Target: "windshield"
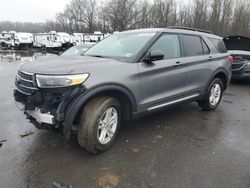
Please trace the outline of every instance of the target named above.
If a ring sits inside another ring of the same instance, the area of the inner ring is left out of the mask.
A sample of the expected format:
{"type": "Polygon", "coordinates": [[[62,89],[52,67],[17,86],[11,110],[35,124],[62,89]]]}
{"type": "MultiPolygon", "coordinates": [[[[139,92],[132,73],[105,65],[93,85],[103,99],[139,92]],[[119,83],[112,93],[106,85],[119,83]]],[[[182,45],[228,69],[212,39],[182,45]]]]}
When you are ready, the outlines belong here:
{"type": "Polygon", "coordinates": [[[70,48],[61,54],[60,56],[69,56],[80,55],[86,51],[90,46],[74,46],[70,48]]]}
{"type": "Polygon", "coordinates": [[[134,57],[145,45],[155,34],[156,33],[121,33],[117,34],[114,34],[108,37],[95,45],[87,51],[83,55],[92,56],[105,57],[118,58],[124,60],[129,60],[129,59],[134,57]]]}

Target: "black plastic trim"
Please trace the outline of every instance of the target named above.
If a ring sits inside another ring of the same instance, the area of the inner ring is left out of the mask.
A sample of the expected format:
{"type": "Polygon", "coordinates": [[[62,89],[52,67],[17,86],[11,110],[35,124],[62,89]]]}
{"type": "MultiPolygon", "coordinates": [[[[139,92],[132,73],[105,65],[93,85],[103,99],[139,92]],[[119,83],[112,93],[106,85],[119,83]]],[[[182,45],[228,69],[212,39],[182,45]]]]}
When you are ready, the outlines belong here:
{"type": "Polygon", "coordinates": [[[68,106],[66,112],[65,123],[63,133],[66,140],[70,140],[71,135],[71,131],[74,119],[79,111],[86,103],[90,98],[102,92],[108,91],[110,90],[114,90],[122,93],[128,97],[132,105],[132,110],[134,113],[137,109],[137,105],[135,98],[132,93],[128,89],[123,86],[116,84],[106,84],[104,85],[99,85],[93,88],[89,89],[81,94],[80,94],[73,99],[68,106]]]}
{"type": "Polygon", "coordinates": [[[228,71],[223,68],[220,68],[216,70],[213,74],[209,80],[207,84],[207,85],[206,89],[215,77],[217,75],[221,73],[225,74],[227,80],[226,81],[227,83],[224,89],[226,89],[226,88],[229,84],[231,80],[231,76],[230,78],[228,71]]]}

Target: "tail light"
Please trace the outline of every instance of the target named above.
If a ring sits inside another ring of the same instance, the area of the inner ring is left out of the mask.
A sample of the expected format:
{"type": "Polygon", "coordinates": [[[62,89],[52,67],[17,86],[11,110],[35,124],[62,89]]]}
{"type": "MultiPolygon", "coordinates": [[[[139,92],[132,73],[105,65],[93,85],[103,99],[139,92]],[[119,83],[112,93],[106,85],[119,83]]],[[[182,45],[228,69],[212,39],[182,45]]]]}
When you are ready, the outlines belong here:
{"type": "Polygon", "coordinates": [[[234,57],[231,55],[228,56],[228,61],[231,63],[235,62],[234,61],[234,57]]]}

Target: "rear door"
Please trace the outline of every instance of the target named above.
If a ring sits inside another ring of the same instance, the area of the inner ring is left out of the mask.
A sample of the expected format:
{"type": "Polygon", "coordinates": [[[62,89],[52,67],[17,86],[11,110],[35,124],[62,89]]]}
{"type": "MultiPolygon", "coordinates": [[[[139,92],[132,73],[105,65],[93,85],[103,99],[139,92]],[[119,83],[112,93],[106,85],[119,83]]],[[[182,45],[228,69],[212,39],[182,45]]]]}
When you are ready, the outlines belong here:
{"type": "Polygon", "coordinates": [[[182,39],[184,48],[185,56],[186,57],[184,61],[185,67],[185,69],[187,73],[187,83],[186,87],[189,94],[199,94],[203,92],[209,79],[214,71],[214,69],[211,65],[211,61],[213,61],[213,57],[211,53],[211,51],[208,46],[204,39],[200,36],[192,35],[181,35],[182,39]]]}
{"type": "Polygon", "coordinates": [[[164,59],[162,60],[154,61],[150,63],[142,62],[144,61],[138,63],[140,74],[140,109],[146,109],[156,105],[162,104],[167,101],[170,101],[176,98],[178,98],[184,95],[186,91],[186,81],[187,75],[185,69],[181,66],[182,56],[181,45],[178,34],[163,34],[150,48],[148,51],[155,50],[161,50],[164,54],[164,59]]]}

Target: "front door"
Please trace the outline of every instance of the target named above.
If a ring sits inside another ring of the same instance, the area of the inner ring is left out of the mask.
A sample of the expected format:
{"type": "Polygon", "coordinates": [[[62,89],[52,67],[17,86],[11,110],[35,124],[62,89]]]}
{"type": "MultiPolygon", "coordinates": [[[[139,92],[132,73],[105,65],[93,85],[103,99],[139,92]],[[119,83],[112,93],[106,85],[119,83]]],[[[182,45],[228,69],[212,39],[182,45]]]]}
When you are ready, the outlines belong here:
{"type": "Polygon", "coordinates": [[[184,96],[186,91],[186,79],[187,75],[184,66],[182,66],[182,61],[183,61],[180,42],[178,34],[163,34],[152,46],[148,51],[161,50],[164,54],[164,60],[153,61],[149,63],[147,62],[139,62],[138,65],[140,73],[140,97],[139,106],[140,110],[152,108],[153,107],[170,101],[175,100],[184,96]]]}

